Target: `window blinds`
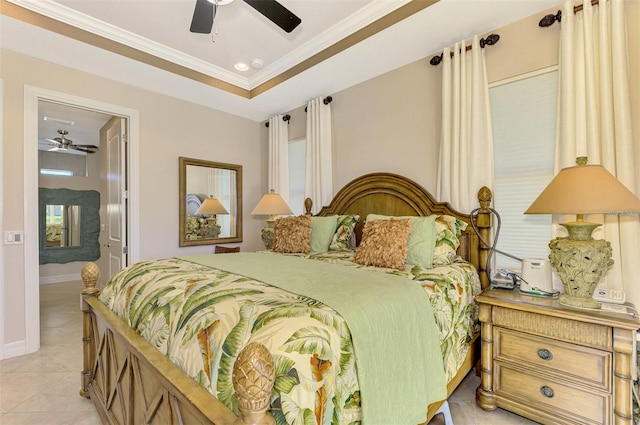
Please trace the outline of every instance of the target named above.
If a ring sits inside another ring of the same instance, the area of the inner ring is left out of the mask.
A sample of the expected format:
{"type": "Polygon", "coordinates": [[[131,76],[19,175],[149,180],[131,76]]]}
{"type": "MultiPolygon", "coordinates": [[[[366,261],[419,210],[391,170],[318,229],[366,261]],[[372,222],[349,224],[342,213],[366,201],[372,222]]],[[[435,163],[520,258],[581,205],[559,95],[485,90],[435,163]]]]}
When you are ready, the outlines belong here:
{"type": "MultiPolygon", "coordinates": [[[[551,180],[553,176],[556,118],[557,78],[557,71],[553,70],[495,84],[490,87],[490,97],[494,143],[495,176],[494,197],[494,207],[500,215],[502,220],[497,249],[520,258],[547,258],[549,251],[548,244],[551,237],[551,215],[523,215],[524,212],[551,180]]],[[[496,268],[505,268],[520,269],[520,262],[499,254],[496,257],[496,268]]]]}

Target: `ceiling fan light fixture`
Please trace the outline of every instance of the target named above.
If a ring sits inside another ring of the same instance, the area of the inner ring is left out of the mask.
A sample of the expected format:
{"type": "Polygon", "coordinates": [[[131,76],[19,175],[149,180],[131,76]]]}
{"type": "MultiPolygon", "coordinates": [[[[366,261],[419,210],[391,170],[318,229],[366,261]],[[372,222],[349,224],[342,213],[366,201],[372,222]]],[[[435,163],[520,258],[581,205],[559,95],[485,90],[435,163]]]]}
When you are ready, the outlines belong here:
{"type": "Polygon", "coordinates": [[[244,72],[249,70],[249,65],[243,62],[239,62],[234,65],[235,69],[239,71],[244,72]]]}
{"type": "MultiPolygon", "coordinates": [[[[233,2],[233,0],[217,0],[217,6],[225,6],[233,2]]],[[[216,4],[216,0],[208,0],[210,3],[215,4],[216,4]]]]}

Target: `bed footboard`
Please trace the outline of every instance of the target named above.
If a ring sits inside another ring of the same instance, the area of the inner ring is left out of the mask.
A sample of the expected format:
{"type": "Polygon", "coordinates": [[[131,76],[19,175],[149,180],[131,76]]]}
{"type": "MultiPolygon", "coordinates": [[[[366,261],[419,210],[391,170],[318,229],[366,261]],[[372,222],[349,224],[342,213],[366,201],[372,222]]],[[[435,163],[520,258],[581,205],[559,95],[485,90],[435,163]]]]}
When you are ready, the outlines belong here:
{"type": "Polygon", "coordinates": [[[147,342],[97,299],[99,292],[96,285],[100,269],[93,263],[88,263],[81,272],[85,287],[82,293],[83,328],[83,366],[80,395],[91,398],[104,423],[115,424],[169,424],[272,425],[276,422],[267,410],[275,378],[274,362],[268,350],[262,344],[252,343],[243,349],[234,364],[233,380],[240,416],[236,415],[147,342]]]}

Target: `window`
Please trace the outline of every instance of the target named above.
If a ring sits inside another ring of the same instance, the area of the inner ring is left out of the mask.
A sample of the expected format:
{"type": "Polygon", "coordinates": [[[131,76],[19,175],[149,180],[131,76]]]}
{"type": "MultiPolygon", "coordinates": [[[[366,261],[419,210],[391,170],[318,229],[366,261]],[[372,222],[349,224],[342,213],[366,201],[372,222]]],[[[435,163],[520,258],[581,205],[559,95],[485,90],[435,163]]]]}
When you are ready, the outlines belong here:
{"type": "Polygon", "coordinates": [[[57,170],[53,169],[41,168],[40,170],[40,174],[44,175],[65,176],[73,176],[73,172],[69,170],[57,170]]]}
{"type": "Polygon", "coordinates": [[[295,215],[300,215],[304,213],[304,201],[306,157],[306,139],[300,139],[298,140],[290,141],[288,150],[289,168],[289,206],[295,215]]]}
{"type": "Polygon", "coordinates": [[[76,176],[87,177],[87,155],[76,151],[67,153],[42,150],[38,150],[38,157],[40,174],[44,175],[65,176],[76,176]]]}
{"type": "MultiPolygon", "coordinates": [[[[556,117],[557,73],[556,69],[533,75],[529,74],[514,80],[496,83],[489,88],[494,142],[495,177],[494,188],[494,207],[501,217],[502,223],[498,240],[497,249],[520,258],[547,258],[549,251],[548,244],[551,237],[551,215],[524,215],[523,213],[553,178],[556,117]]],[[[521,266],[520,262],[503,255],[496,254],[496,268],[509,268],[519,270],[521,266]]]]}

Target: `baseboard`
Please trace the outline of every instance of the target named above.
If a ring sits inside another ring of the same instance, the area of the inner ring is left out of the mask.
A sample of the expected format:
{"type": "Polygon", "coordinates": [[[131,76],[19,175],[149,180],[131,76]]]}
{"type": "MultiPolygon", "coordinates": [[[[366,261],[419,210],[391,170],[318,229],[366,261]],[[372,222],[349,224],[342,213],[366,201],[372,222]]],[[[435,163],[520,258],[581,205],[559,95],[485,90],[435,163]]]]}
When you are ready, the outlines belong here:
{"type": "Polygon", "coordinates": [[[40,285],[58,283],[73,281],[78,281],[82,280],[80,272],[75,274],[60,275],[52,276],[40,276],[39,281],[40,285]]]}
{"type": "Polygon", "coordinates": [[[26,354],[26,340],[21,340],[23,341],[18,341],[6,344],[4,346],[3,358],[6,359],[26,354]]]}

